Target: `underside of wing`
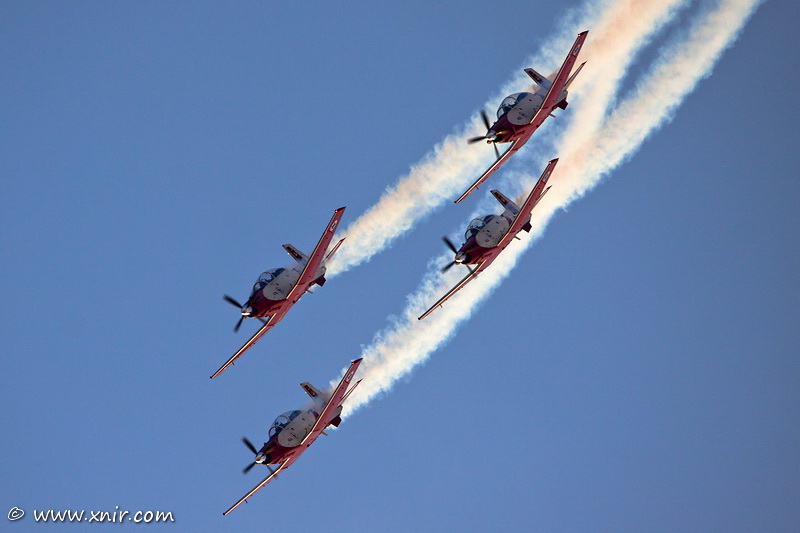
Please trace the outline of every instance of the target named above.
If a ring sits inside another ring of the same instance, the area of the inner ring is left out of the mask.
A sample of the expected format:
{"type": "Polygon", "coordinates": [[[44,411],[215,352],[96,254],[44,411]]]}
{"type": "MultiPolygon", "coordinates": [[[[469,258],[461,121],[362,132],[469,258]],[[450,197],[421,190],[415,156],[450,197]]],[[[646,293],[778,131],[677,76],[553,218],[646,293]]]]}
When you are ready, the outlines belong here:
{"type": "Polygon", "coordinates": [[[526,138],[524,142],[519,139],[512,142],[510,146],[485,172],[455,201],[455,203],[459,203],[467,197],[506,162],[524,143],[528,139],[526,138]]]}
{"type": "Polygon", "coordinates": [[[222,514],[227,515],[243,503],[244,503],[258,491],[272,481],[283,470],[287,468],[293,461],[288,460],[279,465],[277,469],[271,471],[270,475],[268,476],[232,506],[222,514]]]}
{"type": "Polygon", "coordinates": [[[451,297],[473,279],[491,263],[491,260],[486,260],[481,263],[461,280],[433,305],[418,318],[418,320],[422,320],[430,314],[437,308],[441,306],[451,297]]]}
{"type": "Polygon", "coordinates": [[[271,315],[256,333],[223,365],[211,376],[211,379],[215,378],[223,372],[248,350],[264,335],[277,324],[285,313],[285,311],[271,315]]]}

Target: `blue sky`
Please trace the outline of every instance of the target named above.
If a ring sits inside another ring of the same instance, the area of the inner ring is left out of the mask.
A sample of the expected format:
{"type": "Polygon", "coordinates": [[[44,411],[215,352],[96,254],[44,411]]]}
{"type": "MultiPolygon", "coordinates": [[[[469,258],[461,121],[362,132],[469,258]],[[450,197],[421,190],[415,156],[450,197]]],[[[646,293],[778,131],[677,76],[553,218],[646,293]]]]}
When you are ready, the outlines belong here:
{"type": "MultiPolygon", "coordinates": [[[[540,48],[576,2],[367,6],[356,4],[75,3],[5,3],[0,54],[3,64],[0,203],[2,222],[2,443],[0,512],[18,505],[30,514],[7,529],[36,531],[32,509],[172,510],[177,523],[149,528],[195,531],[253,530],[416,531],[520,529],[526,531],[796,531],[800,525],[800,427],[795,420],[800,401],[798,302],[800,291],[797,76],[791,71],[797,8],[781,1],[762,4],[734,45],[664,126],[597,188],[554,218],[543,237],[452,340],[406,378],[317,443],[286,473],[227,518],[221,513],[261,479],[260,470],[239,474],[253,457],[238,440],[243,435],[262,443],[273,417],[306,401],[300,381],[324,385],[400,312],[441,245],[441,234],[459,232],[473,206],[445,205],[379,255],[309,295],[238,364],[212,383],[208,377],[255,329],[250,323],[235,337],[236,311],[220,299],[224,292],[242,300],[260,271],[289,263],[283,242],[310,251],[334,209],[346,204],[345,225],[356,218],[442,138],[461,125],[540,48]]],[[[633,64],[631,76],[643,69],[665,40],[659,39],[633,64]]],[[[531,171],[522,158],[505,172],[531,171]]],[[[680,32],[688,17],[679,17],[670,28],[680,32]]]]}

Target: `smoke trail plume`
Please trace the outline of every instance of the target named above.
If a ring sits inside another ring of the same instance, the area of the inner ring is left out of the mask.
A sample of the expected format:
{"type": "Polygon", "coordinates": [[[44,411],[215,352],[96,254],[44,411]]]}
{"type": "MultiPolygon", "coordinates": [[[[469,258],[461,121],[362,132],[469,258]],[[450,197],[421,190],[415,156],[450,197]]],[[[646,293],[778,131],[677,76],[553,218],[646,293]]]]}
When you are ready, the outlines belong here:
{"type": "MultiPolygon", "coordinates": [[[[345,405],[345,416],[364,405],[381,392],[388,390],[397,379],[408,373],[451,337],[456,329],[510,272],[523,252],[542,235],[553,214],[593,188],[600,179],[634,154],[645,139],[668,120],[683,100],[710,71],[725,49],[731,45],[762,0],[721,0],[700,16],[684,39],[663,50],[650,72],[639,82],[631,95],[621,102],[609,114],[603,110],[614,98],[624,69],[643,40],[630,40],[626,52],[612,41],[625,38],[612,31],[606,32],[608,43],[588,42],[592,61],[601,64],[601,71],[619,74],[613,84],[585,82],[581,89],[586,93],[574,115],[574,120],[556,144],[561,158],[552,178],[554,187],[533,212],[531,222],[534,229],[518,243],[510,245],[484,273],[465,287],[443,307],[421,322],[415,318],[457,279],[459,274],[443,277],[434,271],[427,272],[418,290],[408,297],[408,306],[390,327],[378,333],[371,344],[363,350],[363,382],[345,405]],[[599,52],[607,49],[608,58],[599,52]],[[609,64],[618,60],[623,66],[609,64]]],[[[526,177],[524,186],[531,188],[533,181],[532,177],[526,177]]]]}
{"type": "MultiPolygon", "coordinates": [[[[417,223],[443,204],[452,200],[478,175],[491,163],[491,151],[467,145],[466,139],[484,128],[476,113],[458,132],[448,136],[442,141],[393,186],[388,189],[376,204],[348,226],[343,235],[347,237],[347,245],[340,250],[329,266],[328,275],[332,277],[368,260],[374,255],[391,245],[392,241],[407,232],[417,223]]],[[[611,57],[642,45],[653,32],[671,17],[673,11],[688,0],[626,0],[614,2],[609,0],[586,5],[582,11],[570,14],[570,20],[540,52],[526,61],[525,65],[560,64],[579,30],[590,28],[599,35],[594,40],[598,55],[611,57]]],[[[599,71],[600,64],[583,72],[595,72],[581,77],[590,79],[593,85],[606,86],[611,92],[624,73],[625,62],[616,61],[609,64],[607,70],[599,71]]],[[[501,89],[501,97],[524,89],[530,85],[530,79],[519,69],[518,74],[501,89]]],[[[548,127],[536,133],[538,142],[542,142],[548,127]]]]}

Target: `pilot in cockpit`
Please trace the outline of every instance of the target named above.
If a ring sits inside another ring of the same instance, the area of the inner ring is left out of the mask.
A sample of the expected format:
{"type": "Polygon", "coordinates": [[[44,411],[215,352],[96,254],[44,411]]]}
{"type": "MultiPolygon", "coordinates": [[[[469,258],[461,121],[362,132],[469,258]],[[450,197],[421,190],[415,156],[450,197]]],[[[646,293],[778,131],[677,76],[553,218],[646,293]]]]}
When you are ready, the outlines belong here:
{"type": "Polygon", "coordinates": [[[497,112],[497,118],[499,119],[507,113],[520,101],[526,97],[529,93],[516,93],[511,95],[507,97],[502,101],[500,106],[497,112]]]}

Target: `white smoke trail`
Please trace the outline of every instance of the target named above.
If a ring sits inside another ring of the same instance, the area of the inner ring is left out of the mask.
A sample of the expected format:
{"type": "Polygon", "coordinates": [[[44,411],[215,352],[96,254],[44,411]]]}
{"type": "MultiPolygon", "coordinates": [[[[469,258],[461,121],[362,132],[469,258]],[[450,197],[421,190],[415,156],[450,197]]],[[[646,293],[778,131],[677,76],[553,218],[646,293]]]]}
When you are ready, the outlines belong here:
{"type": "MultiPolygon", "coordinates": [[[[417,223],[445,203],[453,200],[477,176],[490,164],[492,151],[465,144],[467,138],[484,129],[477,114],[456,133],[448,136],[441,142],[393,186],[388,189],[377,203],[349,225],[342,235],[347,237],[347,242],[332,260],[328,268],[328,278],[333,277],[369,259],[389,246],[397,238],[408,231],[417,223]]],[[[629,48],[631,39],[635,41],[634,47],[638,48],[655,30],[670,18],[675,8],[688,0],[628,0],[620,1],[606,0],[602,2],[587,3],[582,10],[568,14],[568,20],[541,52],[527,60],[525,65],[560,64],[579,30],[590,28],[600,34],[594,41],[612,47],[617,46],[629,48]],[[622,38],[611,38],[618,33],[622,38]]],[[[625,62],[620,69],[617,62],[607,71],[600,72],[597,68],[584,70],[596,74],[581,74],[599,86],[605,86],[612,90],[623,74],[625,62]]],[[[502,88],[501,96],[522,90],[530,85],[530,79],[519,69],[517,75],[502,88]]],[[[537,133],[537,142],[543,143],[548,127],[537,133]]],[[[614,50],[601,50],[601,53],[613,54],[614,50]]]]}
{"type": "MultiPolygon", "coordinates": [[[[610,115],[588,128],[583,116],[583,106],[558,144],[562,156],[553,176],[554,187],[534,211],[531,222],[535,229],[517,245],[513,244],[478,278],[464,288],[443,307],[421,322],[416,318],[435,298],[449,287],[457,276],[440,277],[436,271],[428,272],[417,291],[410,295],[408,305],[392,326],[377,334],[371,345],[362,350],[364,383],[353,394],[345,406],[345,416],[367,403],[378,394],[389,389],[397,379],[408,373],[451,337],[456,329],[510,272],[523,252],[542,235],[553,214],[593,188],[600,179],[635,153],[645,139],[670,118],[676,109],[702,78],[709,75],[714,65],[726,48],[730,46],[762,0],[722,0],[700,16],[685,39],[664,50],[652,70],[637,86],[632,95],[620,103],[610,115]]],[[[594,109],[585,114],[599,116],[603,114],[594,109]]],[[[529,177],[528,189],[533,184],[529,177]]]]}

